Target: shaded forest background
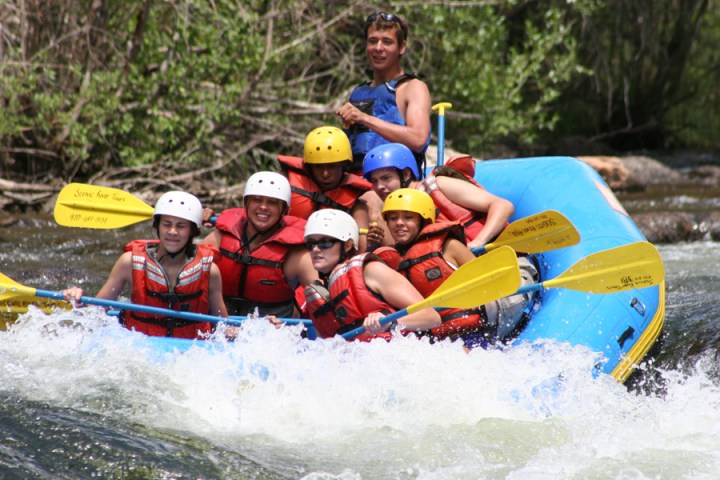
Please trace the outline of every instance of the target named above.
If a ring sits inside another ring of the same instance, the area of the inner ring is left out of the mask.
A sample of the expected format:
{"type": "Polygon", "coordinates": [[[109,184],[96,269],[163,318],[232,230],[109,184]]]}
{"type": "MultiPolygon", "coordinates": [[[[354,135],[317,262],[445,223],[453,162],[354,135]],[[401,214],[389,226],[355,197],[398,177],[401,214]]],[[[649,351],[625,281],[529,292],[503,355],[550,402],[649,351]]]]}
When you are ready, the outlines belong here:
{"type": "Polygon", "coordinates": [[[720,6],[713,0],[630,0],[400,1],[395,2],[280,0],[193,1],[189,0],[4,0],[0,5],[0,208],[11,211],[40,205],[67,182],[82,181],[123,188],[141,196],[170,188],[186,189],[213,203],[228,206],[241,191],[242,180],[258,169],[277,169],[276,154],[301,155],[305,134],[323,124],[339,125],[333,112],[344,102],[353,86],[368,78],[362,36],[364,18],[376,10],[390,11],[405,16],[411,22],[405,70],[424,73],[435,102],[448,101],[454,106],[446,115],[446,146],[483,159],[542,154],[588,154],[672,149],[720,150],[720,6]]]}

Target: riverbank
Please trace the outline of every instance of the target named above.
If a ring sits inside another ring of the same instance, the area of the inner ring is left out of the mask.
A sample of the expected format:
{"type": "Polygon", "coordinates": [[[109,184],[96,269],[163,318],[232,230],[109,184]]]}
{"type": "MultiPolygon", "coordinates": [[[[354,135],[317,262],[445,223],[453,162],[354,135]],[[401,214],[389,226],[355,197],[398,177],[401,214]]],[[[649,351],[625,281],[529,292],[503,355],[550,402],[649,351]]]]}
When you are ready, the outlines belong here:
{"type": "Polygon", "coordinates": [[[720,155],[681,152],[677,154],[666,156],[661,160],[642,155],[577,157],[589,164],[601,174],[648,240],[654,243],[672,243],[697,241],[720,240],[720,155]]]}

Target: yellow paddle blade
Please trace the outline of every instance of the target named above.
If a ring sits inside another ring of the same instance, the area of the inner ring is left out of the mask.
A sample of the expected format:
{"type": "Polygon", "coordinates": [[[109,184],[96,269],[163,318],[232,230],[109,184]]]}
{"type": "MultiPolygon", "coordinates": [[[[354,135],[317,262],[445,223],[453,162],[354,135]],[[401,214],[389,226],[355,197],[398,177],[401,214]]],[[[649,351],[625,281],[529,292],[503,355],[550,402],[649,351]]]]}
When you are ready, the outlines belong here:
{"type": "Polygon", "coordinates": [[[70,309],[71,307],[69,303],[61,301],[45,299],[29,296],[18,296],[0,303],[0,331],[6,331],[10,325],[15,323],[20,315],[28,312],[28,308],[31,304],[35,306],[45,313],[51,313],[57,309],[70,309]]]}
{"type": "Polygon", "coordinates": [[[636,242],[591,254],[579,261],[558,277],[543,282],[544,288],[558,287],[591,293],[602,294],[613,293],[638,288],[643,288],[657,285],[664,280],[664,266],[658,250],[649,242],[636,242]]]}
{"type": "Polygon", "coordinates": [[[54,211],[55,222],[63,226],[102,229],[112,229],[127,226],[151,218],[154,212],[153,208],[140,199],[129,193],[119,189],[76,183],[71,183],[62,189],[57,200],[54,211]]]}
{"type": "Polygon", "coordinates": [[[30,305],[34,306],[46,313],[50,313],[57,309],[69,310],[72,308],[69,303],[61,300],[56,300],[34,297],[36,296],[29,296],[19,295],[7,300],[0,301],[0,315],[5,314],[12,314],[16,315],[26,313],[30,305]]]}
{"type": "Polygon", "coordinates": [[[485,250],[489,251],[501,246],[511,246],[516,252],[531,253],[540,253],[574,245],[580,242],[580,234],[573,224],[561,213],[553,210],[548,210],[514,221],[508,225],[494,242],[485,245],[485,250]]]}
{"type": "Polygon", "coordinates": [[[30,305],[37,307],[46,314],[52,313],[58,309],[69,310],[72,308],[70,304],[64,301],[47,299],[30,296],[25,296],[19,295],[11,299],[0,302],[0,331],[8,329],[8,326],[16,322],[19,315],[27,313],[30,305]]]}
{"type": "Polygon", "coordinates": [[[21,285],[18,283],[1,273],[0,274],[0,302],[5,302],[6,300],[21,297],[34,297],[37,289],[21,285]]]}
{"type": "Polygon", "coordinates": [[[463,265],[457,270],[432,294],[424,300],[407,308],[408,313],[413,313],[429,306],[447,308],[472,308],[515,293],[520,285],[521,278],[516,254],[510,247],[504,246],[477,258],[463,265]]]}

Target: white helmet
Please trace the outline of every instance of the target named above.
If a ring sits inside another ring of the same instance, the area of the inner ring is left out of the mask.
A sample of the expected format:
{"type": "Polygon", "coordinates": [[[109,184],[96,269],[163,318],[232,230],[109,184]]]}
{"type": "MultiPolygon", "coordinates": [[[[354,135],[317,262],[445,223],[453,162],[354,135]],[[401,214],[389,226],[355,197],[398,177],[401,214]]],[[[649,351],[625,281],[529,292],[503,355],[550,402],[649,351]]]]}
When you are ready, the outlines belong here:
{"type": "Polygon", "coordinates": [[[291,197],[291,187],[286,177],[278,173],[266,171],[262,171],[254,174],[246,181],[244,192],[244,197],[251,196],[261,196],[279,199],[285,202],[289,208],[291,197]]]}
{"type": "Polygon", "coordinates": [[[343,241],[352,239],[356,248],[358,247],[359,233],[358,225],[352,216],[342,211],[334,209],[322,209],[311,214],[307,221],[304,233],[304,238],[314,235],[325,235],[343,241]]]}
{"type": "Polygon", "coordinates": [[[202,213],[203,209],[200,200],[192,194],[180,191],[173,191],[163,194],[156,203],[153,217],[156,218],[160,215],[170,215],[188,220],[196,224],[198,228],[202,228],[202,213]]]}

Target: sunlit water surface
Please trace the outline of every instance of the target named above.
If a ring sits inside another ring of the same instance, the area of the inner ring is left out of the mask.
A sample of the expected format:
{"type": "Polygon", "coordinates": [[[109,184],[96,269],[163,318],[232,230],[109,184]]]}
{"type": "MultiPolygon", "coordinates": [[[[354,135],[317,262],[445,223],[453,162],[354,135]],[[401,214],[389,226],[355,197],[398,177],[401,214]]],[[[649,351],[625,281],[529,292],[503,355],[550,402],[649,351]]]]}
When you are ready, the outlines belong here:
{"type": "MultiPolygon", "coordinates": [[[[653,394],[635,394],[607,377],[594,378],[589,374],[598,357],[593,352],[560,344],[517,347],[504,352],[476,350],[467,355],[454,344],[430,344],[410,339],[354,345],[339,341],[302,341],[295,326],[277,331],[261,319],[248,320],[235,343],[218,345],[214,351],[196,347],[186,352],[157,352],[150,340],[121,328],[114,319],[95,307],[46,315],[33,309],[0,336],[0,478],[295,479],[716,479],[720,470],[720,377],[715,363],[720,344],[719,243],[697,243],[659,247],[667,268],[666,337],[653,369],[663,386],[650,385],[653,394]]],[[[53,291],[79,283],[92,295],[104,279],[125,240],[152,234],[147,226],[113,232],[62,229],[49,222],[29,220],[0,232],[0,263],[4,274],[22,284],[53,291]]]]}

